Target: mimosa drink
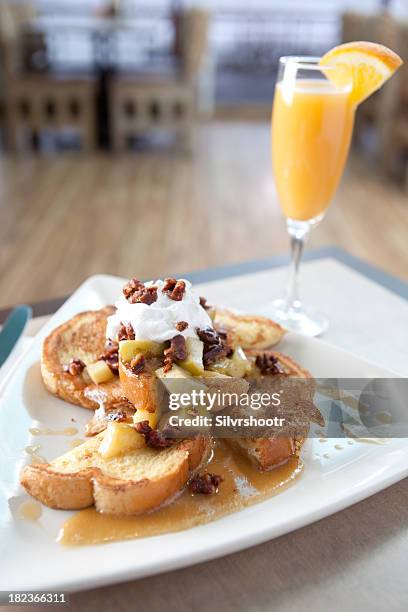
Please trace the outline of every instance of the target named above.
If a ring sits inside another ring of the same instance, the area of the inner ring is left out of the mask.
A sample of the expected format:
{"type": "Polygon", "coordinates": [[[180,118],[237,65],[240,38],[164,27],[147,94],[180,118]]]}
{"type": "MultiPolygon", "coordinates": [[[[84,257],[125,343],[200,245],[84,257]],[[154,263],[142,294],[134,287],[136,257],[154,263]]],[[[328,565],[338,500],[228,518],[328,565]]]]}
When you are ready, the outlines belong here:
{"type": "Polygon", "coordinates": [[[319,79],[299,80],[287,86],[284,80],[276,86],[272,119],[272,149],[274,173],[278,194],[285,216],[296,220],[305,221],[318,217],[326,210],[335,192],[343,171],[352,135],[354,115],[354,106],[350,99],[351,86],[338,90],[327,80],[319,79]]]}
{"type": "Polygon", "coordinates": [[[272,152],[275,181],[291,241],[292,260],[286,294],[282,299],[276,300],[261,311],[288,329],[312,336],[323,334],[329,323],[325,317],[302,304],[299,297],[298,274],[303,249],[312,228],[321,221],[335,192],[344,169],[352,134],[355,110],[359,104],[381,86],[402,63],[401,58],[389,49],[371,42],[360,41],[337,46],[321,58],[305,57],[280,57],[272,117],[272,152]]]}

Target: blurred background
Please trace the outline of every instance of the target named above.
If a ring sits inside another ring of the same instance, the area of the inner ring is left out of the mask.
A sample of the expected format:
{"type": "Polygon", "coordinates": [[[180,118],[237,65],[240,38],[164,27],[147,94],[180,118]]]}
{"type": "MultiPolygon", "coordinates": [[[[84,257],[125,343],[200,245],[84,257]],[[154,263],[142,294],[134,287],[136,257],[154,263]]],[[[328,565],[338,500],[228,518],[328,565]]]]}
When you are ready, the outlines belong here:
{"type": "MultiPolygon", "coordinates": [[[[270,111],[279,56],[287,54],[319,55],[343,41],[372,40],[391,46],[408,62],[408,1],[346,0],[203,0],[194,3],[180,0],[118,0],[110,2],[95,0],[0,0],[0,307],[23,301],[38,301],[71,293],[89,274],[108,273],[145,278],[180,273],[287,252],[288,240],[273,181],[270,156],[270,111]]],[[[309,247],[337,245],[408,281],[408,66],[359,109],[352,151],[342,183],[326,219],[312,235],[309,247]]]]}

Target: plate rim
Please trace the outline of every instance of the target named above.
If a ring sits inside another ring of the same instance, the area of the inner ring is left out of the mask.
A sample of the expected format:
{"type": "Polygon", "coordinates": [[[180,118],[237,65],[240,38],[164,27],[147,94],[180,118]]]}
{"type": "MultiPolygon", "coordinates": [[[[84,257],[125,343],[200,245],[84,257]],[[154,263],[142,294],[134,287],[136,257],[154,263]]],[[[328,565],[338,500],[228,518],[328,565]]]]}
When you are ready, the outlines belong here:
{"type": "MultiPolygon", "coordinates": [[[[158,574],[218,558],[265,542],[305,526],[350,506],[390,486],[408,475],[408,450],[405,464],[398,469],[394,468],[382,479],[376,481],[346,496],[330,502],[322,507],[312,509],[290,522],[260,526],[257,531],[232,539],[227,543],[212,543],[203,550],[185,551],[177,556],[164,561],[156,560],[142,567],[134,567],[113,569],[109,575],[103,572],[99,574],[95,570],[91,577],[87,576],[82,579],[70,579],[69,575],[58,581],[45,581],[36,588],[47,588],[64,589],[70,592],[79,591],[152,575],[158,574]]],[[[62,306],[50,318],[34,337],[33,342],[18,360],[20,364],[34,351],[38,350],[38,344],[56,324],[54,321],[59,318],[74,305],[81,293],[91,289],[92,285],[101,283],[122,282],[123,278],[114,275],[98,274],[87,278],[62,306]]],[[[400,375],[388,371],[341,348],[319,339],[312,340],[347,355],[367,365],[397,377],[400,375]]],[[[0,401],[4,392],[13,381],[16,371],[13,367],[13,373],[0,383],[0,401]]],[[[117,547],[128,544],[133,540],[125,540],[102,545],[117,547]]],[[[94,549],[98,546],[81,547],[77,550],[94,549]]],[[[166,534],[170,539],[182,532],[166,534]]],[[[262,505],[270,500],[266,500],[255,506],[262,505]]],[[[202,529],[204,525],[192,529],[202,529]]],[[[222,518],[230,518],[230,514],[222,518]]],[[[155,538],[163,536],[152,536],[155,538]]]]}

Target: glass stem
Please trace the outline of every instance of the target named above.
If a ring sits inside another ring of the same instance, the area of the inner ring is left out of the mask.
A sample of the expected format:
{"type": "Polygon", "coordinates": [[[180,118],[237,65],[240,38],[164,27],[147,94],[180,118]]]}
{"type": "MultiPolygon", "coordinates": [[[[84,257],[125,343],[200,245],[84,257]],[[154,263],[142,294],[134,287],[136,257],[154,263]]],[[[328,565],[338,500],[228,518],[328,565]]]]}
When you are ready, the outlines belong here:
{"type": "Polygon", "coordinates": [[[289,272],[289,276],[286,293],[286,305],[287,309],[299,310],[301,306],[301,302],[299,296],[299,268],[305,244],[310,234],[311,224],[306,221],[296,221],[289,219],[287,221],[287,227],[291,240],[291,262],[289,272]]]}

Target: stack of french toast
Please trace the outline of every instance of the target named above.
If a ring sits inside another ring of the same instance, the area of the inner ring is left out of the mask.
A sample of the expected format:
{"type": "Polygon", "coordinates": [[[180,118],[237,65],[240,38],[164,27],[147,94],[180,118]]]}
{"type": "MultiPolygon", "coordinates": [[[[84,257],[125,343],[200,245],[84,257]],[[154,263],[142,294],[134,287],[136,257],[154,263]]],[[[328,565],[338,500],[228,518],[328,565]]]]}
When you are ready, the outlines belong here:
{"type": "MultiPolygon", "coordinates": [[[[190,483],[195,480],[195,492],[214,493],[221,485],[210,472],[213,438],[205,431],[183,439],[166,436],[166,428],[160,427],[161,414],[158,381],[175,378],[209,381],[246,380],[252,376],[271,377],[278,375],[309,379],[312,375],[288,357],[272,349],[282,338],[284,331],[278,324],[264,317],[240,315],[226,309],[210,306],[195,294],[189,282],[172,278],[148,283],[133,279],[126,284],[116,304],[94,311],[82,312],[52,331],[44,341],[41,362],[42,377],[47,390],[63,400],[94,412],[86,428],[87,441],[49,463],[26,465],[21,475],[21,483],[32,496],[51,508],[79,509],[94,505],[99,512],[117,515],[131,515],[151,511],[171,502],[190,483]],[[212,483],[218,486],[199,486],[212,483]]],[[[234,438],[229,441],[259,470],[269,470],[299,454],[302,440],[290,435],[234,438]]]]}

